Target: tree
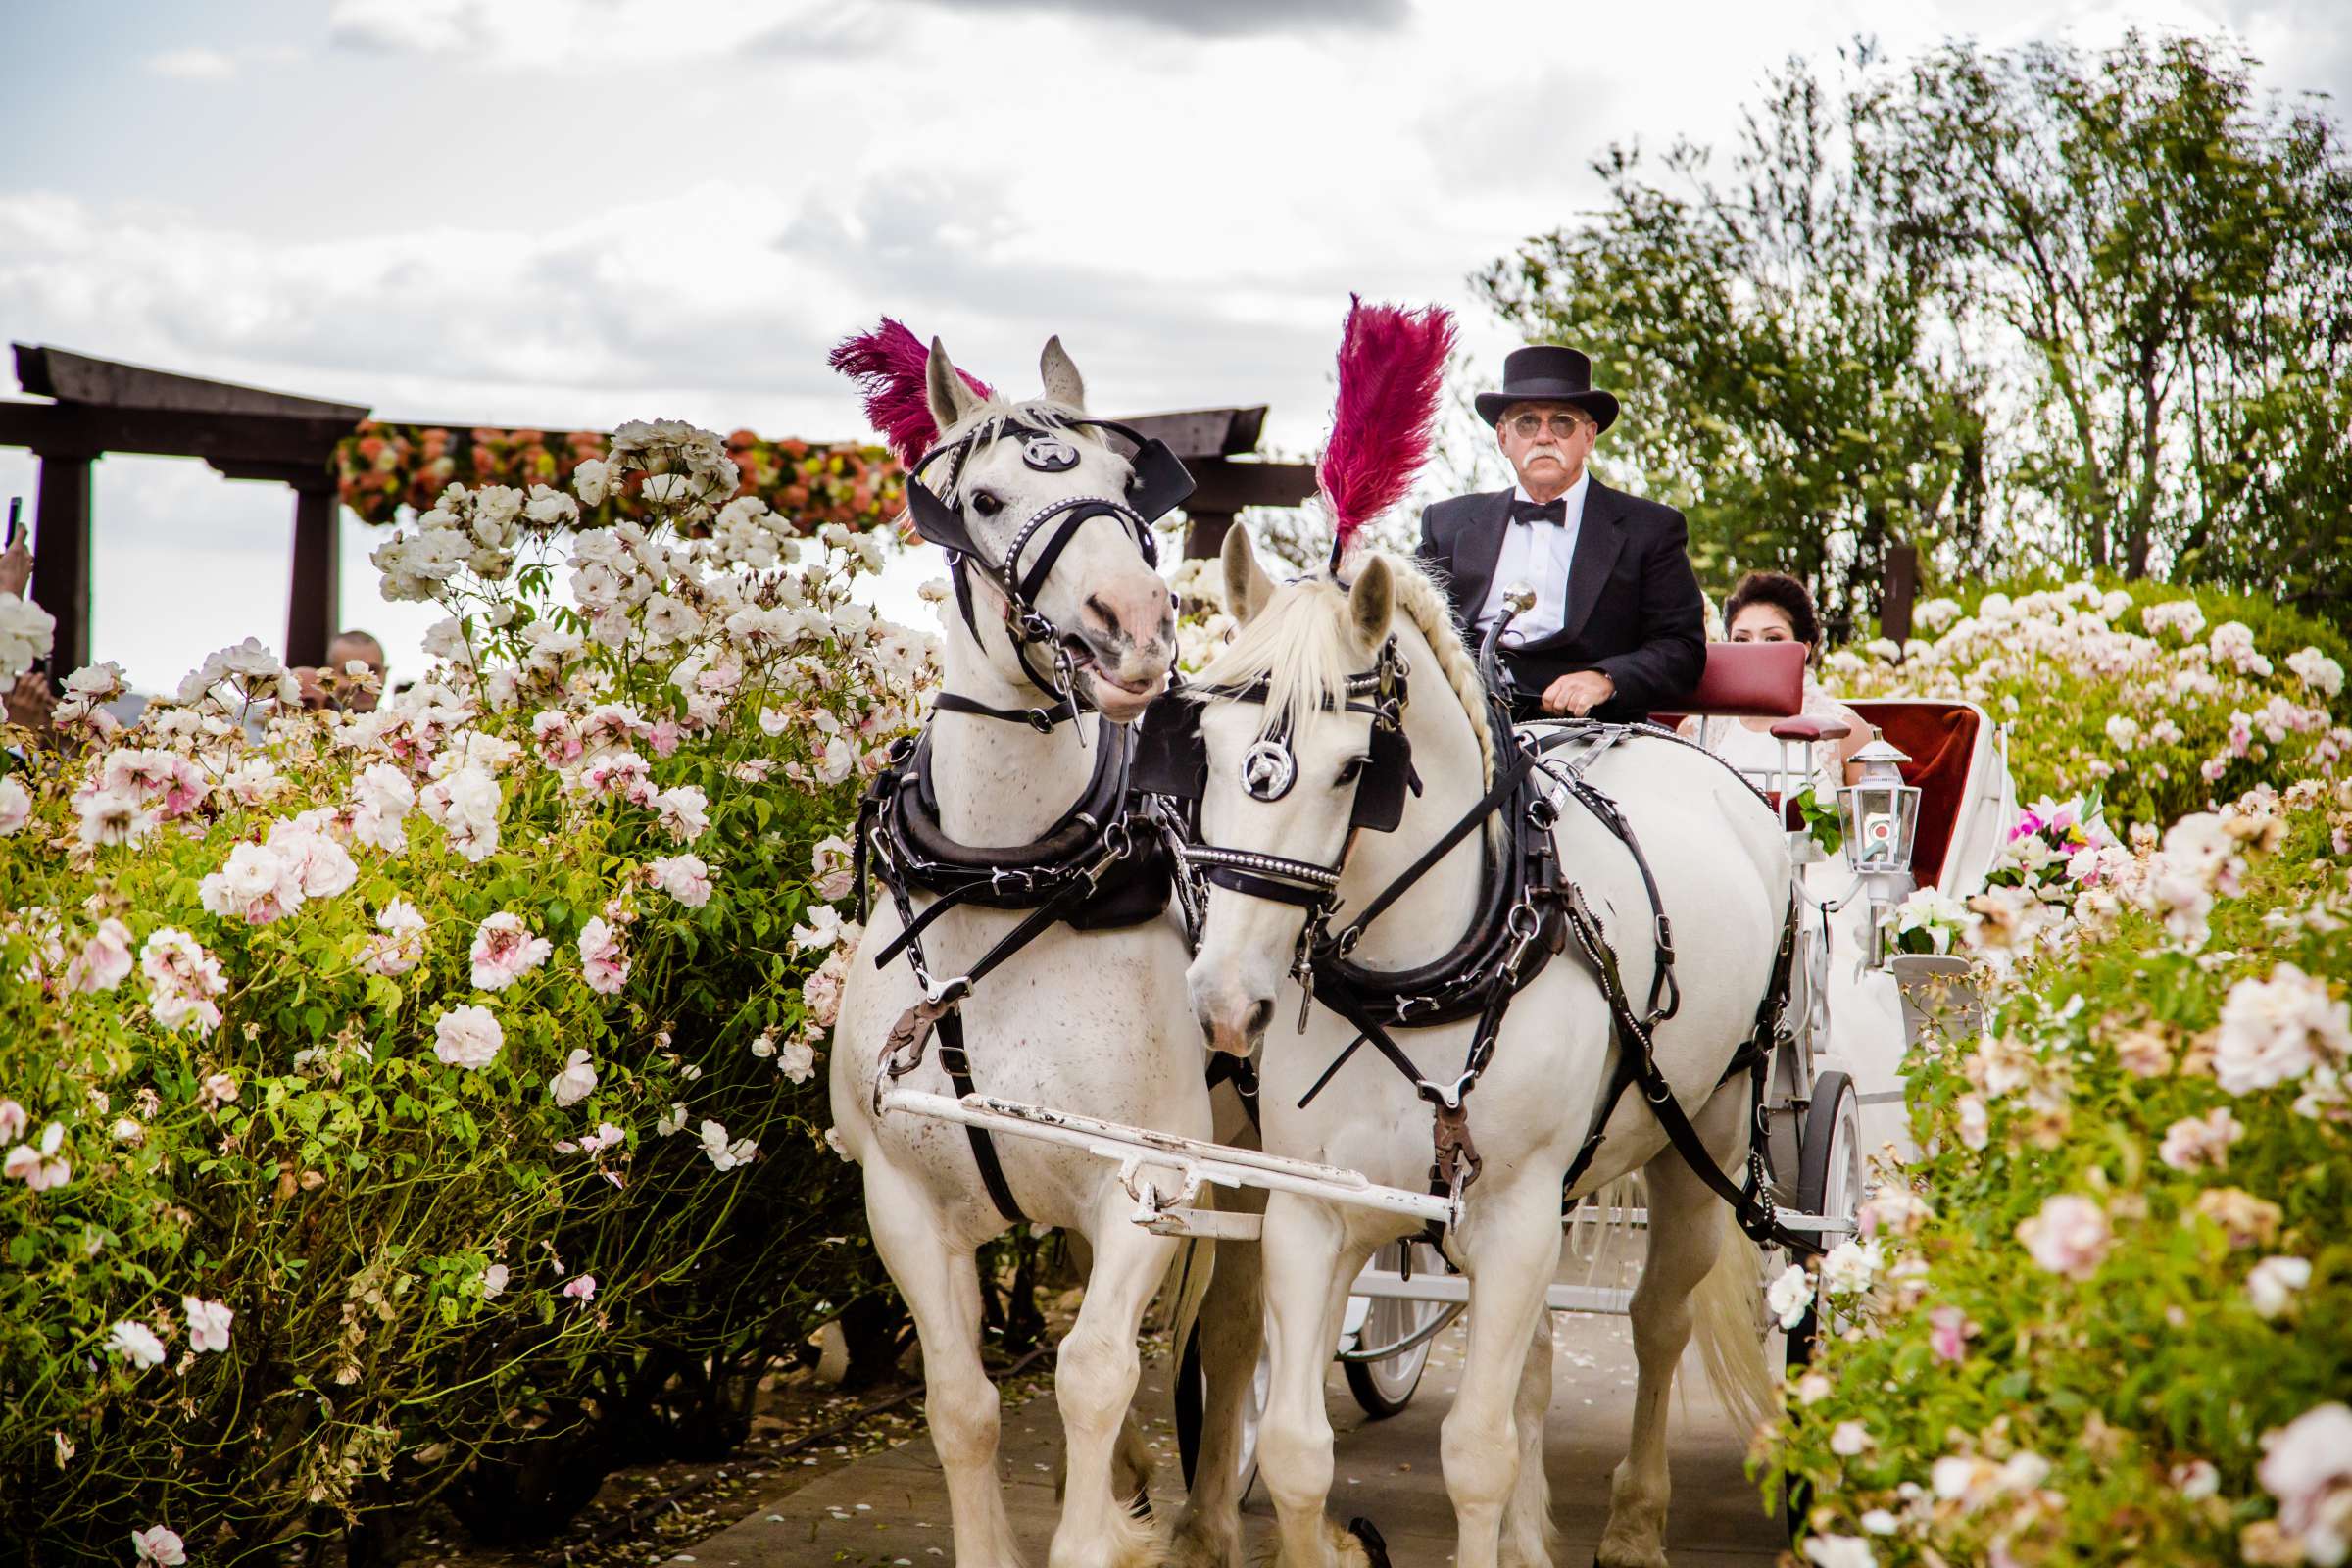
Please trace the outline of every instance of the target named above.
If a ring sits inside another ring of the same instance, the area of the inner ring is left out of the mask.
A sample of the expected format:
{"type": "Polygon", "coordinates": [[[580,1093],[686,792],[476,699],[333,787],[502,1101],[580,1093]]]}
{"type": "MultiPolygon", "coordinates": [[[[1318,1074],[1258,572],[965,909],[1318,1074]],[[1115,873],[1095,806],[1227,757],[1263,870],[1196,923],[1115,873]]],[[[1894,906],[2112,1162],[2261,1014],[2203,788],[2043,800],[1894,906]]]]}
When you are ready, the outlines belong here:
{"type": "Polygon", "coordinates": [[[1723,184],[1712,179],[1710,150],[1679,142],[1661,160],[1673,189],[1654,182],[1639,150],[1613,145],[1595,165],[1609,201],[1589,222],[1533,239],[1475,278],[1483,295],[1525,334],[1584,345],[1629,408],[1601,451],[1637,486],[1687,511],[1701,574],[1723,581],[1746,566],[1786,568],[1812,581],[1834,618],[1870,606],[1885,546],[1894,540],[1977,542],[1984,529],[1984,420],[1979,372],[1948,351],[1939,314],[1945,289],[1938,255],[1900,236],[1871,132],[1883,111],[1879,63],[1866,47],[1847,57],[1853,75],[1839,96],[1796,61],[1772,79],[1764,102],[1747,113],[1723,184]]]}
{"type": "Polygon", "coordinates": [[[2346,404],[2337,386],[2352,351],[2352,173],[2339,133],[2319,110],[2263,101],[2252,82],[2253,60],[2229,42],[2132,35],[2098,55],[2044,44],[1997,54],[1952,44],[1922,59],[1887,104],[1886,150],[1913,237],[1949,260],[1957,301],[1991,360],[2015,367],[2014,476],[2024,494],[2043,500],[2068,536],[2073,563],[2136,578],[2155,572],[2307,598],[2345,592],[2346,404]]]}
{"type": "Polygon", "coordinates": [[[1596,164],[1608,201],[1580,224],[1530,240],[1475,280],[1506,320],[1585,344],[1632,395],[1633,415],[1605,448],[1653,493],[1685,506],[1709,568],[1777,564],[1812,579],[1834,611],[1866,605],[1886,541],[1910,538],[1946,572],[2046,564],[2257,590],[2342,617],[2352,603],[2352,158],[2325,113],[2259,94],[2250,58],[2232,42],[2132,34],[2104,52],[2042,44],[1999,52],[1952,42],[1900,69],[1857,43],[1832,84],[1792,61],[1745,117],[1722,185],[1712,182],[1708,150],[1679,143],[1663,159],[1664,185],[1634,150],[1612,147],[1596,164]]]}

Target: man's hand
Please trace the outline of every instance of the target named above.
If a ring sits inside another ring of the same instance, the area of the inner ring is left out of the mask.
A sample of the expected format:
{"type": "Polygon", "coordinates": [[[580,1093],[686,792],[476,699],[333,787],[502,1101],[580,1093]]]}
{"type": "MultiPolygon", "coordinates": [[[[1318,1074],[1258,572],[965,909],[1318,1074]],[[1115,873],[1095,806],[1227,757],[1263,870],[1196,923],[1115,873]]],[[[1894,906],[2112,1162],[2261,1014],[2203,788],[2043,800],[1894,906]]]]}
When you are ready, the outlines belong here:
{"type": "Polygon", "coordinates": [[[4,552],[0,552],[0,593],[23,595],[32,573],[33,560],[27,544],[21,538],[4,552]]]}
{"type": "Polygon", "coordinates": [[[1545,713],[1583,717],[1615,695],[1614,683],[1607,674],[1596,670],[1573,672],[1559,677],[1546,688],[1542,696],[1541,707],[1545,713]]]}

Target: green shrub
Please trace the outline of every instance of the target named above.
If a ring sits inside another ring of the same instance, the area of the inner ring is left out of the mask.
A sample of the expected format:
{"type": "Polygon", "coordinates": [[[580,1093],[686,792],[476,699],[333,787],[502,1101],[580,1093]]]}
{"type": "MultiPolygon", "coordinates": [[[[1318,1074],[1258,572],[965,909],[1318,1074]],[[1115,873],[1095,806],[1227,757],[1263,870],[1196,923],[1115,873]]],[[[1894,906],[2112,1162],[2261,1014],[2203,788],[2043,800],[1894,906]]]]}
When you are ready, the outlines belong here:
{"type": "Polygon", "coordinates": [[[2174,825],[2163,845],[2067,885],[2012,887],[1973,901],[1970,939],[1994,1006],[1983,1038],[1928,1041],[1905,1064],[1914,1137],[1925,1153],[1864,1206],[1869,1237],[1825,1258],[1820,1277],[1845,1327],[1826,1339],[1762,1449],[1772,1491],[1793,1480],[1809,1488],[1807,1561],[1828,1564],[2003,1562],[2275,1563],[2341,1561],[2352,1511],[2352,1019],[2348,1007],[2352,784],[2311,779],[2174,825]]]}
{"type": "Polygon", "coordinates": [[[615,466],[676,475],[660,526],[567,532],[578,513],[557,492],[455,491],[378,555],[388,593],[447,606],[434,678],[370,713],[299,712],[290,678],[254,643],[219,656],[131,732],[108,733],[96,710],[114,672],[85,671],[51,743],[0,789],[0,1537],[37,1560],[124,1559],[132,1530],[168,1529],[210,1563],[272,1558],[289,1540],[388,1519],[438,1494],[488,1525],[547,1522],[583,1500],[606,1465],[655,1445],[670,1420],[706,1451],[741,1439],[759,1371],[878,1279],[848,1170],[828,1148],[820,1053],[847,946],[830,904],[848,890],[840,843],[863,776],[909,721],[929,648],[849,601],[877,548],[834,530],[803,568],[791,525],[755,501],[724,504],[736,481],[714,438],[677,426],[632,426],[617,437],[615,466]],[[567,564],[578,609],[554,603],[555,574],[567,564]]]}
{"type": "Polygon", "coordinates": [[[2017,596],[1995,593],[1927,601],[1918,612],[1922,637],[1901,648],[1885,639],[1828,656],[1824,681],[1848,698],[1898,695],[1963,698],[1981,704],[2003,725],[2010,766],[2021,801],[2097,787],[2118,829],[2136,823],[2157,827],[2268,780],[2332,769],[2352,751],[2352,732],[2335,717],[2352,653],[2323,627],[2273,608],[2255,623],[2236,616],[2250,608],[2235,596],[2189,595],[2080,581],[2017,596]]]}

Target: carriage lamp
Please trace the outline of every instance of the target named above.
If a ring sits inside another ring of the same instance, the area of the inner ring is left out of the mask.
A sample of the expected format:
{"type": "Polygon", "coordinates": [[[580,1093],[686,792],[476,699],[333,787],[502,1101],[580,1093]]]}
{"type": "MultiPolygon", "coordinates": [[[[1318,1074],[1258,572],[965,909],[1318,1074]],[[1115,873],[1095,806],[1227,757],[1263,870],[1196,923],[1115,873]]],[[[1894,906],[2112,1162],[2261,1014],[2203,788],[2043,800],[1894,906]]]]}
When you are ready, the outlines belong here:
{"type": "Polygon", "coordinates": [[[1886,872],[1909,873],[1921,804],[1921,791],[1903,781],[1899,766],[1911,759],[1882,738],[1875,738],[1850,759],[1864,770],[1860,781],[1838,789],[1844,852],[1850,870],[1863,875],[1886,872]]]}
{"type": "Polygon", "coordinates": [[[1883,964],[1890,947],[1888,928],[1895,906],[1913,891],[1912,859],[1922,799],[1921,790],[1903,781],[1900,768],[1910,759],[1881,736],[1876,736],[1850,760],[1862,768],[1862,779],[1838,791],[1843,831],[1842,853],[1861,887],[1867,887],[1873,936],[1863,960],[1874,969],[1883,964]]]}

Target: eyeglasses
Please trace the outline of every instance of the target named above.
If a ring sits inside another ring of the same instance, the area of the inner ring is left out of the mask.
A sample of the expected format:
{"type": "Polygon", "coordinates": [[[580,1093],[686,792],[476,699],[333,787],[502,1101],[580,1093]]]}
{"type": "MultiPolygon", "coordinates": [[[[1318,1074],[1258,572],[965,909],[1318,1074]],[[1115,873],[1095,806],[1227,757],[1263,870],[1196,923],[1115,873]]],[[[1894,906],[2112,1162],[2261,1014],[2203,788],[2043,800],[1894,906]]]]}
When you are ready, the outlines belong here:
{"type": "Polygon", "coordinates": [[[1588,421],[1579,414],[1565,411],[1549,415],[1537,412],[1522,413],[1506,420],[1507,428],[1523,439],[1535,439],[1548,426],[1558,436],[1565,438],[1575,435],[1588,421]]]}

